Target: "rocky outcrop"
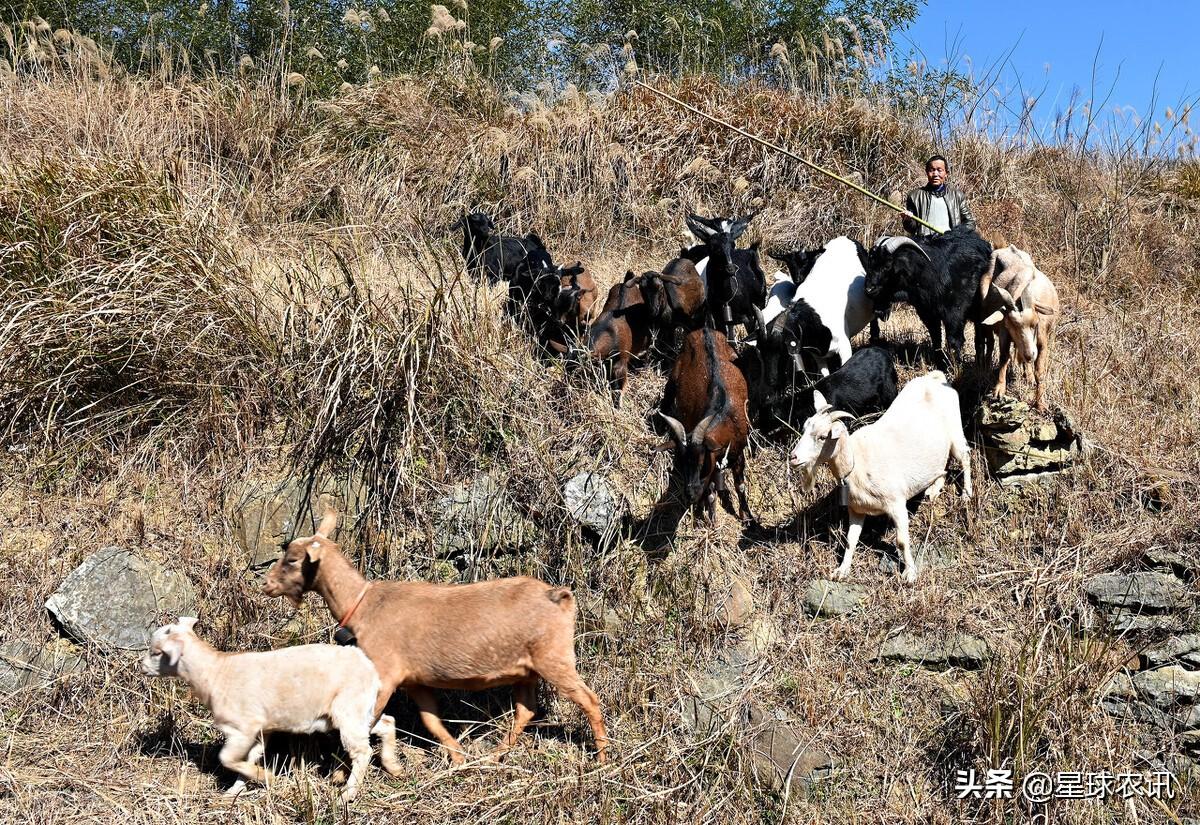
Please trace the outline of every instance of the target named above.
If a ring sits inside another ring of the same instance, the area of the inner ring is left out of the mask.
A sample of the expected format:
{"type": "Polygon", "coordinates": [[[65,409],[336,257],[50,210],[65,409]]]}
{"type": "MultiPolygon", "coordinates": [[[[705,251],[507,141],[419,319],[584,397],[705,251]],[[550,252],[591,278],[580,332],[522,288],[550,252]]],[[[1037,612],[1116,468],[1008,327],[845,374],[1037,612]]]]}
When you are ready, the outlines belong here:
{"type": "Polygon", "coordinates": [[[108,547],[94,553],[66,577],[58,589],[46,602],[46,607],[66,634],[79,641],[94,644],[106,650],[142,651],[147,647],[153,630],[162,623],[184,615],[195,615],[195,595],[192,585],[185,576],[121,548],[108,547]]]}
{"type": "Polygon", "coordinates": [[[815,580],[809,584],[804,596],[803,604],[805,612],[812,617],[832,617],[846,615],[857,609],[866,599],[869,592],[867,588],[860,585],[822,580],[815,580]]]}
{"type": "Polygon", "coordinates": [[[1065,411],[1056,411],[1050,419],[1035,411],[1026,403],[1007,396],[999,398],[986,398],[977,412],[976,423],[983,446],[983,454],[992,473],[1004,484],[1017,484],[1042,478],[1065,469],[1078,460],[1084,443],[1065,411]]]}
{"type": "Polygon", "coordinates": [[[1107,573],[1093,577],[1085,584],[1088,599],[1111,626],[1118,631],[1159,629],[1176,630],[1181,628],[1180,611],[1190,606],[1192,599],[1187,585],[1173,574],[1159,571],[1143,571],[1130,573],[1107,573]]]}
{"type": "Polygon", "coordinates": [[[983,667],[990,658],[990,649],[986,641],[978,637],[962,633],[955,633],[947,635],[922,635],[906,632],[902,632],[885,640],[881,646],[878,658],[884,661],[916,664],[929,669],[941,671],[953,668],[977,670],[983,667]]]}
{"type": "Polygon", "coordinates": [[[320,516],[320,501],[323,497],[337,504],[342,515],[341,524],[343,536],[352,532],[354,515],[366,498],[366,492],[361,483],[353,480],[315,482],[310,490],[305,480],[292,475],[272,481],[257,481],[246,483],[235,497],[230,516],[235,539],[242,549],[249,568],[264,568],[272,564],[281,554],[282,547],[296,536],[311,535],[320,516]]]}
{"type": "Polygon", "coordinates": [[[565,483],[562,492],[567,511],[576,522],[599,537],[610,537],[616,534],[621,526],[625,510],[622,499],[602,474],[591,472],[585,472],[576,475],[565,483]]]}
{"type": "Polygon", "coordinates": [[[63,676],[82,671],[85,666],[84,660],[71,649],[71,645],[64,641],[44,645],[21,641],[10,641],[0,644],[0,694],[6,694],[25,689],[36,689],[48,687],[63,676]]]}
{"type": "Polygon", "coordinates": [[[503,485],[486,473],[478,476],[467,485],[456,486],[451,493],[434,503],[435,529],[433,540],[438,556],[467,564],[477,556],[503,552],[511,552],[531,545],[535,535],[534,526],[519,513],[503,485]]]}

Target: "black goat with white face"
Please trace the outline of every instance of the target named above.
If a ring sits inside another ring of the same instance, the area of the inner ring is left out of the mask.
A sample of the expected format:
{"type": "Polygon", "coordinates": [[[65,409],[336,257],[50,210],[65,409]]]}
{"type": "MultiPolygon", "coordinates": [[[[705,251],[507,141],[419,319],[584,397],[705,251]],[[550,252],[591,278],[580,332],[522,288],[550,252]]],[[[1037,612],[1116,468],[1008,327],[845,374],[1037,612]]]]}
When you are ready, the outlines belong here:
{"type": "Polygon", "coordinates": [[[961,359],[967,319],[976,322],[976,359],[991,355],[985,352],[987,343],[979,324],[979,286],[990,265],[992,249],[990,244],[969,227],[960,225],[941,235],[925,237],[918,241],[905,237],[882,237],[870,252],[865,288],[866,294],[873,302],[878,319],[886,319],[894,302],[902,300],[912,305],[929,332],[933,350],[941,350],[943,325],[945,329],[946,345],[956,359],[961,359]]]}
{"type": "Polygon", "coordinates": [[[491,218],[482,212],[474,212],[462,216],[450,229],[462,229],[464,235],[462,250],[463,257],[469,271],[477,277],[484,277],[492,284],[512,278],[519,267],[533,250],[545,248],[540,238],[531,233],[522,238],[497,234],[495,225],[491,218]]]}
{"type": "MultiPolygon", "coordinates": [[[[747,249],[735,249],[735,242],[743,234],[754,214],[738,219],[716,217],[707,219],[693,214],[686,218],[688,227],[701,243],[708,260],[703,272],[706,285],[707,307],[712,326],[728,334],[733,326],[740,323],[750,330],[757,330],[758,312],[765,305],[767,293],[765,275],[758,260],[757,245],[747,249]]],[[[687,256],[693,259],[694,250],[689,250],[687,256]]]]}

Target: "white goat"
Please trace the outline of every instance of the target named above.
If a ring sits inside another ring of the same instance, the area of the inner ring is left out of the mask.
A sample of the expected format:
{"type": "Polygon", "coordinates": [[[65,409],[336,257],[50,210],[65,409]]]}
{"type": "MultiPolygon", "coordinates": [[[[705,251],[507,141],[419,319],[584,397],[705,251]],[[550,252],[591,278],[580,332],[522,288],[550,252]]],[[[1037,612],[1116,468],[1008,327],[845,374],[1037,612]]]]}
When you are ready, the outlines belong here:
{"type": "MultiPolygon", "coordinates": [[[[395,751],[396,737],[393,717],[381,715],[376,723],[374,716],[381,681],[371,661],[357,648],[328,645],[305,645],[265,652],[221,653],[194,634],[195,617],[182,617],[176,622],[156,629],[141,669],[147,676],[180,678],[189,684],[195,696],[212,710],[216,727],[227,737],[219,755],[222,765],[247,779],[265,783],[272,774],[256,764],[263,754],[268,732],[315,733],[337,729],[353,765],[341,801],[352,801],[371,758],[370,733],[381,736],[381,763],[392,776],[401,770],[395,751]]],[[[239,779],[226,794],[235,795],[245,787],[245,779],[239,779]]]]}
{"type": "Polygon", "coordinates": [[[1057,291],[1047,276],[1035,266],[1030,255],[1013,245],[993,251],[990,268],[981,280],[980,293],[982,304],[983,324],[993,327],[999,324],[1000,359],[999,372],[994,392],[1004,396],[1012,345],[1015,341],[1018,362],[1025,365],[1026,374],[1033,365],[1035,388],[1035,407],[1045,409],[1043,387],[1055,325],[1061,308],[1057,291]]]}
{"type": "Polygon", "coordinates": [[[840,580],[847,576],[866,515],[887,514],[898,530],[896,543],[903,556],[906,582],[914,583],[918,574],[911,554],[906,501],[923,492],[932,500],[944,487],[948,457],[953,456],[963,468],[963,499],[972,495],[969,448],[963,432],[957,394],[941,371],[934,371],[909,381],[879,420],[850,434],[841,420],[852,416],[826,405],[807,421],[801,437],[790,455],[790,464],[798,469],[805,492],[813,490],[818,465],[827,465],[835,479],[845,486],[844,501],[848,506],[850,524],[845,555],[832,577],[840,580]]]}

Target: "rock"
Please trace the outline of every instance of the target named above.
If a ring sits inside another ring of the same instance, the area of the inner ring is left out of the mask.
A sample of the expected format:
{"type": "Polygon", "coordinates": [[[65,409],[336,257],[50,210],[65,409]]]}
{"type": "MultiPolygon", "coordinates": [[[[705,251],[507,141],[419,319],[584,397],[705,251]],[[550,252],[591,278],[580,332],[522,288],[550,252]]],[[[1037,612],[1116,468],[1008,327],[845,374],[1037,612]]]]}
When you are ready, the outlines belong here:
{"type": "Polygon", "coordinates": [[[805,747],[805,742],[791,726],[780,720],[768,718],[759,708],[751,707],[748,722],[756,731],[748,744],[756,769],[769,786],[781,791],[797,782],[809,785],[832,774],[834,761],[828,753],[805,747]]]}
{"type": "MultiPolygon", "coordinates": [[[[951,568],[957,561],[957,555],[954,550],[936,546],[923,545],[914,554],[918,571],[951,568]]],[[[903,562],[896,556],[885,552],[880,558],[878,566],[881,572],[893,575],[899,575],[903,573],[903,562]]]]}
{"type": "Polygon", "coordinates": [[[1177,552],[1162,546],[1153,546],[1143,551],[1142,563],[1149,568],[1167,572],[1186,582],[1193,581],[1196,577],[1198,564],[1195,558],[1188,558],[1177,552]]]}
{"type": "Polygon", "coordinates": [[[456,486],[450,495],[442,498],[435,504],[436,524],[434,542],[438,555],[443,558],[470,557],[491,551],[511,551],[527,546],[534,536],[533,525],[517,512],[504,487],[488,474],[478,476],[467,486],[456,486]]]}
{"type": "Polygon", "coordinates": [[[807,786],[827,776],[831,770],[833,761],[829,754],[804,748],[805,741],[788,722],[786,716],[768,715],[760,708],[745,702],[742,693],[742,679],[749,662],[745,655],[735,650],[718,657],[703,674],[694,674],[686,687],[681,712],[685,725],[698,735],[707,737],[719,731],[729,730],[739,737],[747,750],[760,777],[777,791],[799,782],[807,786]]]}
{"type": "Polygon", "coordinates": [[[585,472],[577,475],[568,480],[563,488],[563,495],[567,510],[571,517],[584,527],[602,536],[610,535],[619,530],[622,521],[623,509],[621,498],[615,493],[604,476],[597,473],[585,472]]]}
{"type": "Polygon", "coordinates": [[[1144,669],[1150,669],[1172,664],[1179,664],[1189,670],[1200,670],[1200,633],[1193,633],[1169,638],[1158,647],[1147,650],[1139,655],[1140,667],[1144,669]]]}
{"type": "Polygon", "coordinates": [[[804,610],[809,616],[820,617],[842,616],[850,613],[860,606],[867,597],[869,591],[865,586],[824,580],[815,580],[809,584],[804,597],[804,610]]]}
{"type": "Polygon", "coordinates": [[[1187,586],[1175,576],[1160,572],[1151,571],[1125,574],[1111,573],[1095,576],[1086,583],[1086,590],[1090,601],[1102,611],[1114,629],[1119,631],[1155,629],[1180,629],[1180,619],[1173,612],[1187,607],[1191,601],[1187,586]]]}
{"type": "Polygon", "coordinates": [[[29,642],[15,641],[0,644],[0,694],[11,693],[24,688],[38,689],[50,686],[59,678],[70,673],[81,672],[85,666],[83,658],[71,651],[66,643],[41,645],[29,642]]]}
{"type": "Polygon", "coordinates": [[[976,422],[982,439],[984,455],[993,474],[1002,479],[1060,471],[1073,464],[1081,452],[1081,440],[1069,418],[1062,412],[1056,413],[1052,420],[1046,420],[1042,414],[1031,409],[1028,404],[1011,397],[986,398],[976,414],[976,422]]]}
{"type": "Polygon", "coordinates": [[[192,585],[185,576],[117,547],[107,547],[93,554],[66,577],[58,589],[46,602],[46,606],[63,630],[74,639],[95,644],[106,650],[144,650],[148,645],[152,631],[164,621],[195,614],[195,595],[192,585]]]}
{"type": "Polygon", "coordinates": [[[905,632],[884,640],[878,658],[885,661],[914,663],[933,670],[944,670],[952,667],[970,670],[981,669],[990,657],[990,650],[985,640],[968,634],[955,634],[945,637],[924,636],[905,632]]]}
{"type": "Polygon", "coordinates": [[[1106,687],[1101,704],[1110,715],[1150,723],[1164,729],[1178,731],[1200,729],[1200,671],[1190,671],[1178,666],[1170,666],[1131,674],[1121,673],[1114,677],[1106,687]]]}
{"type": "Polygon", "coordinates": [[[742,576],[732,574],[727,577],[727,586],[724,593],[719,592],[714,594],[720,602],[718,613],[718,619],[724,626],[732,628],[742,627],[748,623],[753,615],[755,608],[750,582],[742,576]]]}
{"type": "Polygon", "coordinates": [[[336,501],[343,516],[341,526],[343,535],[354,522],[345,520],[358,510],[367,497],[362,484],[354,481],[314,483],[312,491],[292,474],[277,482],[246,484],[237,496],[231,515],[235,539],[245,553],[250,568],[262,568],[271,565],[281,554],[283,546],[298,535],[311,534],[320,515],[320,499],[326,495],[336,501]]]}

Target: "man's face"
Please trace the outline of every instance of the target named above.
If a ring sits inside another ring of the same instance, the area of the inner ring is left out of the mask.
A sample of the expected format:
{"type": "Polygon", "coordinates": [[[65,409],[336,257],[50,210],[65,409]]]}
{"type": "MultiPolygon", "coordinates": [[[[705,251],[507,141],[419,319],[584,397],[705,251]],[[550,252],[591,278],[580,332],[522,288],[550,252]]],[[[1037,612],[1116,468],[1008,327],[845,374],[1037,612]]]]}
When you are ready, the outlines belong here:
{"type": "Polygon", "coordinates": [[[946,181],[948,174],[945,163],[940,160],[935,160],[927,167],[926,172],[929,184],[934,187],[939,187],[946,181]]]}

